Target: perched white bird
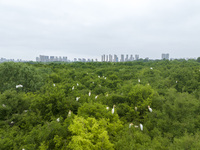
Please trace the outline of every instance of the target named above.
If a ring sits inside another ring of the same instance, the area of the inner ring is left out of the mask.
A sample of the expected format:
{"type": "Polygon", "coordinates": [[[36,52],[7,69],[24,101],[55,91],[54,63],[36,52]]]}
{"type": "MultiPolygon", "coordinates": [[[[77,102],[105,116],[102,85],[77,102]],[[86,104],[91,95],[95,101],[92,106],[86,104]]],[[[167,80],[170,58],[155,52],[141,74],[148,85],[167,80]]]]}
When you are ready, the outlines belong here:
{"type": "Polygon", "coordinates": [[[109,110],[109,107],[106,107],[107,110],[109,110]]]}
{"type": "Polygon", "coordinates": [[[26,150],[24,148],[21,150],[26,150]]]}
{"type": "Polygon", "coordinates": [[[150,67],[151,70],[154,68],[150,67]]]}
{"type": "Polygon", "coordinates": [[[149,111],[152,112],[152,107],[151,109],[149,105],[148,107],[149,111]]]}
{"type": "Polygon", "coordinates": [[[114,113],[114,111],[115,105],[113,105],[112,112],[113,115],[114,113]]]}
{"type": "Polygon", "coordinates": [[[76,97],[76,101],[78,101],[80,98],[81,97],[76,97]]]}
{"type": "Polygon", "coordinates": [[[89,96],[91,96],[91,91],[89,91],[89,96]]]}
{"type": "Polygon", "coordinates": [[[79,86],[79,84],[77,82],[77,86],[79,86]]]}
{"type": "Polygon", "coordinates": [[[54,87],[57,85],[53,84],[54,87]]]}
{"type": "Polygon", "coordinates": [[[135,128],[138,128],[137,124],[136,126],[135,124],[135,128]]]}
{"type": "Polygon", "coordinates": [[[106,79],[106,78],[107,77],[103,78],[106,79]]]}
{"type": "Polygon", "coordinates": [[[16,89],[17,88],[23,87],[23,85],[16,85],[16,89]]]}
{"type": "Polygon", "coordinates": [[[28,110],[24,110],[24,112],[28,112],[28,110]]]}
{"type": "Polygon", "coordinates": [[[131,127],[133,124],[134,123],[130,123],[129,126],[130,129],[131,127]]]}
{"type": "Polygon", "coordinates": [[[73,85],[72,90],[74,90],[74,86],[73,85]]]}
{"type": "Polygon", "coordinates": [[[143,125],[141,123],[140,126],[141,131],[143,131],[143,125]]]}
{"type": "Polygon", "coordinates": [[[106,94],[106,97],[108,97],[108,94],[106,94]]]}
{"type": "Polygon", "coordinates": [[[140,79],[138,79],[139,84],[140,83],[140,79]]]}
{"type": "Polygon", "coordinates": [[[95,96],[95,99],[99,98],[98,97],[98,96],[99,95],[95,96]]]}
{"type": "Polygon", "coordinates": [[[100,76],[97,77],[100,78],[100,76]]]}
{"type": "Polygon", "coordinates": [[[60,118],[57,118],[57,122],[61,121],[60,120],[60,118]]]}
{"type": "Polygon", "coordinates": [[[178,81],[175,82],[178,83],[178,81]]]}
{"type": "Polygon", "coordinates": [[[71,114],[71,110],[69,110],[68,115],[70,118],[71,114]]]}
{"type": "Polygon", "coordinates": [[[6,107],[6,105],[4,104],[1,105],[4,107],[6,107]]]}

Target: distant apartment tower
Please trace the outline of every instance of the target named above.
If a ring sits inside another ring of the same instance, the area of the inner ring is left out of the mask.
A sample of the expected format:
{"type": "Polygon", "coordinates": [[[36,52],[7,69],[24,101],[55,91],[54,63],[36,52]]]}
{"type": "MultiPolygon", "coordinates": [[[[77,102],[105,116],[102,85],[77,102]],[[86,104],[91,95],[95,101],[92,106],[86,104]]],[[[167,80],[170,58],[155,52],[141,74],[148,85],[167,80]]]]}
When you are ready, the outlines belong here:
{"type": "Polygon", "coordinates": [[[48,62],[49,60],[49,56],[41,55],[40,54],[39,59],[41,62],[48,62]]]}
{"type": "Polygon", "coordinates": [[[125,60],[125,61],[129,61],[128,56],[128,55],[127,53],[125,60]]]}
{"type": "Polygon", "coordinates": [[[133,55],[130,55],[130,61],[133,61],[134,60],[133,55]]]}
{"type": "Polygon", "coordinates": [[[105,62],[105,55],[106,54],[102,55],[102,62],[105,62]]]}
{"type": "Polygon", "coordinates": [[[121,54],[121,58],[120,62],[124,62],[124,56],[125,55],[121,54]]]}
{"type": "Polygon", "coordinates": [[[169,54],[168,53],[166,54],[162,54],[161,58],[162,56],[162,59],[166,59],[169,60],[169,54]]]}
{"type": "Polygon", "coordinates": [[[106,55],[106,62],[108,62],[108,55],[106,55]]]}
{"type": "Polygon", "coordinates": [[[117,55],[114,55],[114,62],[118,62],[118,58],[117,55]]]}
{"type": "Polygon", "coordinates": [[[112,62],[112,56],[113,55],[109,54],[109,62],[112,62]]]}
{"type": "Polygon", "coordinates": [[[136,54],[135,56],[135,60],[139,60],[139,55],[136,54]]]}

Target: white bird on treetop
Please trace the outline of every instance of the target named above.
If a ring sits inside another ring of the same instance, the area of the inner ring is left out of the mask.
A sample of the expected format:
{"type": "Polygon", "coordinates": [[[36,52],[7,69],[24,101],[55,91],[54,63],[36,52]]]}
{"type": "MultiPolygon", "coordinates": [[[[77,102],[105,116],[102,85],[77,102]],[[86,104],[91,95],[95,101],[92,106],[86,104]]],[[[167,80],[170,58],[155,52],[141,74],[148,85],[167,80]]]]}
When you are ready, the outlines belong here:
{"type": "Polygon", "coordinates": [[[98,97],[98,96],[99,95],[95,96],[95,99],[99,98],[98,97]]]}
{"type": "Polygon", "coordinates": [[[4,107],[6,107],[6,105],[4,104],[1,105],[4,107]]]}
{"type": "Polygon", "coordinates": [[[137,111],[137,107],[135,107],[135,111],[137,111]]]}
{"type": "Polygon", "coordinates": [[[57,85],[53,84],[54,87],[57,85]]]}
{"type": "Polygon", "coordinates": [[[74,86],[73,85],[72,90],[74,90],[74,86]]]}
{"type": "Polygon", "coordinates": [[[152,112],[152,107],[151,109],[149,105],[148,107],[149,111],[152,112]]]}
{"type": "Polygon", "coordinates": [[[114,111],[115,105],[113,105],[112,112],[113,115],[114,113],[114,111]]]}
{"type": "Polygon", "coordinates": [[[68,115],[70,118],[71,114],[71,110],[69,110],[68,115]]]}
{"type": "Polygon", "coordinates": [[[143,131],[143,125],[141,123],[140,126],[141,131],[143,131]]]}
{"type": "Polygon", "coordinates": [[[76,101],[78,101],[80,98],[81,97],[76,97],[76,101]]]}
{"type": "Polygon", "coordinates": [[[154,68],[150,67],[151,70],[154,68]]]}
{"type": "Polygon", "coordinates": [[[23,85],[16,85],[16,89],[17,88],[23,87],[23,85]]]}
{"type": "Polygon", "coordinates": [[[60,118],[57,118],[57,122],[61,121],[60,120],[60,118]]]}
{"type": "Polygon", "coordinates": [[[91,91],[89,91],[89,96],[91,96],[91,91]]]}
{"type": "Polygon", "coordinates": [[[140,83],[140,79],[138,79],[139,84],[140,83]]]}
{"type": "Polygon", "coordinates": [[[131,127],[133,124],[134,123],[130,123],[129,126],[130,129],[131,127]]]}
{"type": "Polygon", "coordinates": [[[106,107],[107,110],[109,110],[109,107],[106,107]]]}
{"type": "Polygon", "coordinates": [[[79,84],[77,82],[77,86],[79,86],[79,84]]]}

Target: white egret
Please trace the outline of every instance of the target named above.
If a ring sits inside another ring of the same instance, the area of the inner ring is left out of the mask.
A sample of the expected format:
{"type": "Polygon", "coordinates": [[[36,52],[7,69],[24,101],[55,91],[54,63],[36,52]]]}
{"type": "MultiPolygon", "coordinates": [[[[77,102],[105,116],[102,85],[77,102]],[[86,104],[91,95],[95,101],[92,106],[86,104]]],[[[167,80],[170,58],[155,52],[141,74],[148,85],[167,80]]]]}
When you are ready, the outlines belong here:
{"type": "Polygon", "coordinates": [[[81,97],[76,97],[76,101],[78,101],[80,98],[81,97]]]}
{"type": "Polygon", "coordinates": [[[89,96],[91,96],[91,91],[89,91],[89,96]]]}
{"type": "Polygon", "coordinates": [[[106,94],[106,97],[108,97],[108,94],[106,94]]]}
{"type": "Polygon", "coordinates": [[[79,86],[79,84],[77,82],[77,86],[79,86]]]}
{"type": "Polygon", "coordinates": [[[103,78],[106,79],[106,78],[107,77],[103,78]]]}
{"type": "Polygon", "coordinates": [[[100,78],[100,76],[97,77],[100,78]]]}
{"type": "Polygon", "coordinates": [[[151,70],[154,68],[150,67],[151,70]]]}
{"type": "Polygon", "coordinates": [[[140,122],[140,128],[142,132],[143,130],[143,126],[140,122]]]}
{"type": "Polygon", "coordinates": [[[133,124],[134,123],[130,123],[129,126],[130,129],[131,127],[133,124]]]}
{"type": "Polygon", "coordinates": [[[175,82],[178,83],[178,81],[175,82]]]}
{"type": "Polygon", "coordinates": [[[135,107],[135,111],[137,111],[137,107],[135,107]]]}
{"type": "Polygon", "coordinates": [[[24,112],[28,112],[28,110],[24,110],[24,112]]]}
{"type": "Polygon", "coordinates": [[[57,122],[61,121],[60,120],[60,118],[57,118],[57,122]]]}
{"type": "Polygon", "coordinates": [[[74,86],[73,85],[72,90],[74,90],[74,86]]]}
{"type": "Polygon", "coordinates": [[[109,107],[106,107],[107,110],[109,110],[109,107]]]}
{"type": "Polygon", "coordinates": [[[6,105],[4,104],[1,105],[4,107],[6,107],[6,105]]]}
{"type": "Polygon", "coordinates": [[[24,148],[21,150],[26,150],[24,148]]]}
{"type": "Polygon", "coordinates": [[[140,83],[140,79],[138,79],[139,84],[140,83]]]}
{"type": "Polygon", "coordinates": [[[99,98],[98,97],[98,96],[99,95],[95,96],[95,99],[99,98]]]}
{"type": "Polygon", "coordinates": [[[16,85],[16,88],[22,88],[24,86],[22,85],[16,85]]]}
{"type": "Polygon", "coordinates": [[[71,114],[71,110],[69,110],[68,115],[70,118],[71,114]]]}
{"type": "Polygon", "coordinates": [[[112,112],[113,115],[114,113],[114,111],[115,105],[113,105],[112,112]]]}
{"type": "Polygon", "coordinates": [[[53,84],[54,87],[57,85],[53,84]]]}
{"type": "Polygon", "coordinates": [[[148,107],[149,111],[152,112],[152,107],[151,109],[149,105],[148,107]]]}

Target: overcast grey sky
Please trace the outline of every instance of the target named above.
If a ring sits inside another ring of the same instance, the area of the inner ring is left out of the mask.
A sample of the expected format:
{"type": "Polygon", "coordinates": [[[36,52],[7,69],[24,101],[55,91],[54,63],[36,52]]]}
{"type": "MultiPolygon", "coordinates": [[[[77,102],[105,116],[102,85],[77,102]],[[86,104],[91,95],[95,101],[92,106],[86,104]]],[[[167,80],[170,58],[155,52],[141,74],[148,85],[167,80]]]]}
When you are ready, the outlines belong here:
{"type": "Polygon", "coordinates": [[[169,53],[172,58],[200,57],[200,0],[111,0],[0,0],[0,57],[29,60],[35,60],[35,56],[43,55],[66,56],[70,59],[77,58],[100,58],[102,54],[132,54],[138,54],[143,58],[148,57],[151,59],[161,58],[161,53],[169,53]]]}

